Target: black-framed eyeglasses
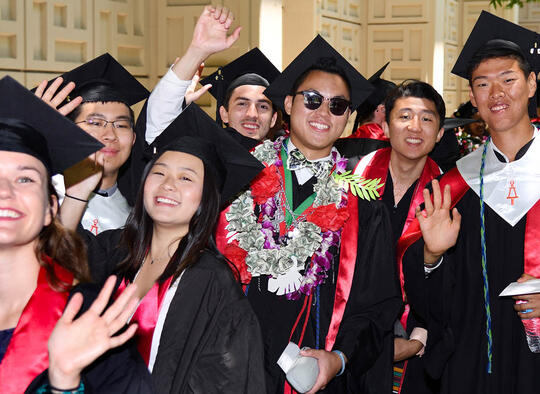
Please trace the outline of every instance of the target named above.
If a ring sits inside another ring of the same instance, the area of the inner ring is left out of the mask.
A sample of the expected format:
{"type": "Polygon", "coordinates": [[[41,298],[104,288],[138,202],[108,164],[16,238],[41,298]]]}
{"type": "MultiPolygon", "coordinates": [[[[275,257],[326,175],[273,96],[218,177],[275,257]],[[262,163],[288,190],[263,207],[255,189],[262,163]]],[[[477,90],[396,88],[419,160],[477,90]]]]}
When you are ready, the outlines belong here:
{"type": "Polygon", "coordinates": [[[325,97],[319,93],[314,91],[298,91],[294,95],[303,94],[303,99],[304,105],[307,109],[311,110],[315,110],[321,106],[324,100],[329,102],[329,109],[332,114],[336,116],[340,116],[344,114],[348,108],[350,108],[352,103],[350,101],[340,97],[335,97],[329,98],[325,97]]]}
{"type": "Polygon", "coordinates": [[[107,120],[102,118],[91,117],[81,121],[75,122],[76,124],[85,123],[89,128],[96,129],[106,128],[109,123],[111,123],[114,129],[119,131],[128,130],[132,130],[132,124],[131,120],[127,119],[120,119],[112,121],[107,120]]]}

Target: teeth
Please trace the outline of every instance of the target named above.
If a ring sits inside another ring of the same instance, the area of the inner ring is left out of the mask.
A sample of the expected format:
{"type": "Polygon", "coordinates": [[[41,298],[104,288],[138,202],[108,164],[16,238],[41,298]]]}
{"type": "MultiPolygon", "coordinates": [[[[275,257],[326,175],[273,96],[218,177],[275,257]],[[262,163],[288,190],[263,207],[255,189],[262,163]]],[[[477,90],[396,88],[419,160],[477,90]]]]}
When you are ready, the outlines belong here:
{"type": "Polygon", "coordinates": [[[406,141],[407,142],[415,144],[418,144],[422,142],[422,140],[421,139],[411,138],[407,138],[406,141]]]}
{"type": "Polygon", "coordinates": [[[492,111],[497,111],[502,110],[508,107],[505,105],[498,105],[491,108],[492,111]]]}
{"type": "Polygon", "coordinates": [[[329,126],[321,123],[315,122],[310,122],[309,124],[314,127],[320,130],[325,130],[329,128],[329,126]]]}
{"type": "Polygon", "coordinates": [[[0,217],[16,218],[20,217],[20,214],[12,210],[4,209],[0,209],[0,217]]]}
{"type": "Polygon", "coordinates": [[[244,129],[245,128],[252,129],[258,129],[258,126],[257,125],[247,124],[243,124],[244,129]]]}
{"type": "Polygon", "coordinates": [[[178,205],[178,202],[175,201],[167,198],[162,197],[158,197],[157,200],[158,203],[162,203],[174,205],[178,205]]]}

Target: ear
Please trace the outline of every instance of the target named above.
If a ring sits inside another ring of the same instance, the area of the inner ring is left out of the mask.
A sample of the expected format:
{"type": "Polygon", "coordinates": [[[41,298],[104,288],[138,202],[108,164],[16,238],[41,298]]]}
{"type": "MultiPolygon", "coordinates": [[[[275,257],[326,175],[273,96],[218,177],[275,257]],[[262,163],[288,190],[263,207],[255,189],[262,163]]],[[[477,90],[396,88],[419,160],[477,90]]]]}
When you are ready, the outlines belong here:
{"type": "Polygon", "coordinates": [[[384,121],[383,119],[382,126],[384,133],[384,135],[388,138],[390,138],[389,131],[389,126],[385,119],[384,121]]]}
{"type": "Polygon", "coordinates": [[[132,147],[134,146],[136,139],[137,136],[135,132],[133,132],[133,134],[132,147]]]}
{"type": "Polygon", "coordinates": [[[530,98],[534,96],[538,87],[537,84],[536,76],[534,72],[531,72],[527,80],[527,84],[529,88],[529,93],[528,97],[530,98]]]}
{"type": "Polygon", "coordinates": [[[469,97],[472,105],[477,108],[477,106],[472,89],[473,88],[469,87],[469,97]]]}
{"type": "Polygon", "coordinates": [[[285,112],[289,115],[291,115],[292,106],[293,102],[293,96],[289,95],[288,94],[285,98],[284,103],[285,112]]]}
{"type": "Polygon", "coordinates": [[[46,226],[50,225],[52,221],[57,214],[58,210],[58,201],[56,196],[51,194],[50,198],[52,202],[52,204],[47,204],[46,208],[45,209],[45,217],[44,226],[46,226]]]}
{"type": "Polygon", "coordinates": [[[441,127],[441,128],[438,133],[437,135],[436,142],[439,142],[444,134],[444,127],[441,127]]]}
{"type": "Polygon", "coordinates": [[[278,111],[275,111],[272,117],[271,121],[270,128],[273,128],[274,127],[277,120],[278,113],[276,112],[278,111]]]}
{"type": "Polygon", "coordinates": [[[223,122],[228,124],[229,122],[228,112],[225,108],[224,106],[220,106],[219,110],[220,116],[223,122]]]}

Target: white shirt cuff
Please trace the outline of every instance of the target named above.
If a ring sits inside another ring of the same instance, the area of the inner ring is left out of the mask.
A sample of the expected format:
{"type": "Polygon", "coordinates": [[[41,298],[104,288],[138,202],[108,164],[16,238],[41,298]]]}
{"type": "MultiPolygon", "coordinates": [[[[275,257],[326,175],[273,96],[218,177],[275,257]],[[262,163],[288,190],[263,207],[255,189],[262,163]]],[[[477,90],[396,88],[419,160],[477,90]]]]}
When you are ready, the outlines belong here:
{"type": "Polygon", "coordinates": [[[161,133],[165,129],[180,115],[186,92],[191,83],[191,80],[180,80],[171,67],[154,88],[148,100],[146,130],[145,138],[147,143],[151,144],[161,133]]]}
{"type": "Polygon", "coordinates": [[[412,331],[409,340],[417,340],[422,343],[423,347],[420,350],[416,355],[421,356],[425,353],[425,347],[427,343],[428,332],[426,329],[419,327],[415,327],[412,331]]]}

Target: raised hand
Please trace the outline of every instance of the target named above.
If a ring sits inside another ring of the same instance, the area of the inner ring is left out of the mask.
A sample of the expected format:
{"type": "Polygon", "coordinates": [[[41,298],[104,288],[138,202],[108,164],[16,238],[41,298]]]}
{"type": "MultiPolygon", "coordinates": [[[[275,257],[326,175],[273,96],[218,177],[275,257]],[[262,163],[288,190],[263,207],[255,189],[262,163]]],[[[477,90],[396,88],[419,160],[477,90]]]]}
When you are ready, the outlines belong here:
{"type": "Polygon", "coordinates": [[[185,94],[185,98],[186,106],[193,102],[197,100],[213,86],[208,84],[197,90],[196,89],[197,84],[199,81],[203,71],[204,67],[204,63],[201,63],[195,75],[192,79],[192,81],[185,94]]]}
{"type": "Polygon", "coordinates": [[[57,91],[63,81],[63,77],[59,77],[54,80],[52,84],[47,88],[47,80],[42,81],[36,89],[35,95],[53,108],[58,110],[58,112],[65,116],[74,110],[79,105],[82,103],[82,97],[79,96],[72,99],[66,104],[59,108],[58,107],[69,95],[75,87],[75,83],[70,82],[58,92],[57,91]]]}
{"type": "Polygon", "coordinates": [[[110,307],[106,308],[116,283],[116,277],[110,276],[96,299],[88,310],[78,318],[74,320],[82,305],[83,297],[80,293],[76,293],[68,303],[62,316],[57,323],[48,341],[49,361],[49,380],[51,385],[60,389],[78,387],[80,380],[80,374],[82,370],[110,349],[120,346],[134,335],[137,328],[136,324],[131,324],[128,329],[119,335],[114,336],[126,323],[137,307],[138,300],[135,296],[136,285],[129,285],[110,307]]]}
{"type": "Polygon", "coordinates": [[[202,63],[211,55],[229,48],[239,37],[241,27],[237,27],[229,36],[229,31],[234,19],[233,13],[226,8],[219,6],[206,6],[198,20],[195,27],[192,40],[186,52],[179,61],[175,63],[172,67],[173,72],[177,75],[180,80],[191,80],[194,76],[202,63]]]}
{"type": "Polygon", "coordinates": [[[433,203],[428,190],[424,189],[423,193],[425,208],[422,212],[418,206],[416,209],[416,216],[418,219],[424,241],[424,261],[428,264],[433,264],[451,247],[455,245],[459,232],[461,220],[461,216],[456,208],[454,207],[450,216],[451,199],[450,186],[446,185],[444,192],[444,198],[441,197],[441,192],[439,184],[437,180],[432,180],[433,198],[433,203]]]}
{"type": "Polygon", "coordinates": [[[192,41],[190,46],[206,54],[206,56],[228,49],[239,37],[241,27],[237,27],[229,36],[229,30],[234,20],[233,12],[225,7],[219,6],[206,6],[203,12],[197,22],[194,31],[192,41]]]}

